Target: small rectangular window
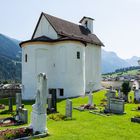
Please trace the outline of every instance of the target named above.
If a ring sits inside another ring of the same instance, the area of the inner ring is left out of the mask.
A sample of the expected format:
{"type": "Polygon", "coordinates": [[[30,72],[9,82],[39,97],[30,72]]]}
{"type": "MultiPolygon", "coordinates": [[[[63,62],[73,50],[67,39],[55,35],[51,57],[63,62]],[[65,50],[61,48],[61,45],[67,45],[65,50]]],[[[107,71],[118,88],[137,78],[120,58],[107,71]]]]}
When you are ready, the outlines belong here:
{"type": "Polygon", "coordinates": [[[88,23],[89,22],[85,21],[85,27],[87,27],[88,23]]]}
{"type": "Polygon", "coordinates": [[[64,96],[64,89],[59,89],[60,91],[60,96],[64,96]]]}
{"type": "Polygon", "coordinates": [[[25,54],[25,62],[27,62],[27,61],[28,57],[27,59],[27,54],[25,54]]]}
{"type": "Polygon", "coordinates": [[[77,59],[80,59],[80,52],[77,52],[77,59]]]}

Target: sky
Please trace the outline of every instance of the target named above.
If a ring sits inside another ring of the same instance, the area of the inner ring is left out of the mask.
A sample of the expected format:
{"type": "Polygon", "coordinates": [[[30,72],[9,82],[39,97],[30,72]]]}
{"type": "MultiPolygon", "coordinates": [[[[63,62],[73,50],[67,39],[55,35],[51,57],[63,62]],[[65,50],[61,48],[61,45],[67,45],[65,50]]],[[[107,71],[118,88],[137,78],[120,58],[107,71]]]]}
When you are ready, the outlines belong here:
{"type": "Polygon", "coordinates": [[[11,0],[0,0],[0,33],[19,40],[26,40],[30,39],[32,35],[40,15],[42,11],[43,12],[78,24],[78,23],[83,16],[87,16],[95,19],[93,28],[94,32],[100,39],[105,45],[104,49],[108,51],[112,51],[117,53],[119,57],[124,58],[129,58],[133,56],[140,56],[140,47],[139,43],[140,39],[140,0],[68,0],[11,0]]]}

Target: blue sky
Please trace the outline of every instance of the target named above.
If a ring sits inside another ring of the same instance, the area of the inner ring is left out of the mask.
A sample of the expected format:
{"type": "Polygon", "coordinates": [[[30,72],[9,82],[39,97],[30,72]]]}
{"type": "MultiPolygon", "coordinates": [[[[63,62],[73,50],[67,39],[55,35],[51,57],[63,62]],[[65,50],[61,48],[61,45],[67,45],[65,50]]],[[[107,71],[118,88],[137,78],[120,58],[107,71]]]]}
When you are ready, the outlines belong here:
{"type": "Polygon", "coordinates": [[[0,33],[10,36],[19,40],[26,40],[31,38],[33,32],[39,17],[42,11],[47,13],[72,22],[78,23],[83,16],[87,16],[91,17],[95,19],[94,24],[94,32],[102,41],[105,45],[105,49],[109,51],[115,51],[120,57],[125,58],[129,58],[135,55],[140,57],[140,47],[139,43],[140,39],[140,0],[68,0],[70,1],[64,0],[0,0],[0,33]]]}

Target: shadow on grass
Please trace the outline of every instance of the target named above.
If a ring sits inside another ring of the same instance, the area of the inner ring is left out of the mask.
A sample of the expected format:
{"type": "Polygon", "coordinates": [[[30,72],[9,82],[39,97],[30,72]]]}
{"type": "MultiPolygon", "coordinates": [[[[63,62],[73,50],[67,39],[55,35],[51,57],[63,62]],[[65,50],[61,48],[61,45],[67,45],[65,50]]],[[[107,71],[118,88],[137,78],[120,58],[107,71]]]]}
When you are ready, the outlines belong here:
{"type": "Polygon", "coordinates": [[[57,99],[57,101],[58,103],[63,101],[67,99],[73,99],[81,97],[82,96],[77,96],[75,97],[65,98],[61,99],[57,99]]]}
{"type": "Polygon", "coordinates": [[[12,112],[8,110],[4,110],[0,112],[0,115],[7,115],[5,114],[10,115],[14,114],[14,111],[12,111],[12,112]]]}
{"type": "MultiPolygon", "coordinates": [[[[35,100],[23,100],[22,103],[26,105],[33,105],[35,102],[35,100]]],[[[57,103],[62,102],[63,101],[67,99],[57,99],[57,103]]]]}
{"type": "Polygon", "coordinates": [[[35,100],[31,100],[25,101],[26,100],[22,101],[22,104],[27,105],[33,105],[35,102],[35,100]]]}
{"type": "Polygon", "coordinates": [[[64,122],[65,121],[75,121],[77,119],[75,118],[65,118],[64,122]]]}
{"type": "Polygon", "coordinates": [[[124,113],[120,114],[118,114],[114,113],[113,115],[119,116],[123,116],[127,114],[125,111],[124,113]]]}

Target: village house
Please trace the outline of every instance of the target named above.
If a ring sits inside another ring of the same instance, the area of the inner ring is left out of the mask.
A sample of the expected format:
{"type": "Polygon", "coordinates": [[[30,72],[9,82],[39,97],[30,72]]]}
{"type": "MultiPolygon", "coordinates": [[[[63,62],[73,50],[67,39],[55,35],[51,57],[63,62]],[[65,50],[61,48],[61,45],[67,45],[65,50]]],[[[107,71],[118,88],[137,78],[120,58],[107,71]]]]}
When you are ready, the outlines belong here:
{"type": "Polygon", "coordinates": [[[80,20],[80,24],[76,24],[41,12],[41,15],[35,29],[31,39],[23,42],[20,45],[22,49],[22,82],[23,86],[22,93],[23,99],[34,99],[36,92],[37,75],[41,72],[46,73],[48,80],[48,89],[49,93],[54,92],[56,92],[58,98],[77,97],[75,96],[85,95],[85,92],[89,92],[91,83],[93,86],[93,90],[99,90],[101,87],[101,46],[105,46],[103,44],[95,34],[93,34],[93,19],[88,17],[84,17],[80,20]]]}

